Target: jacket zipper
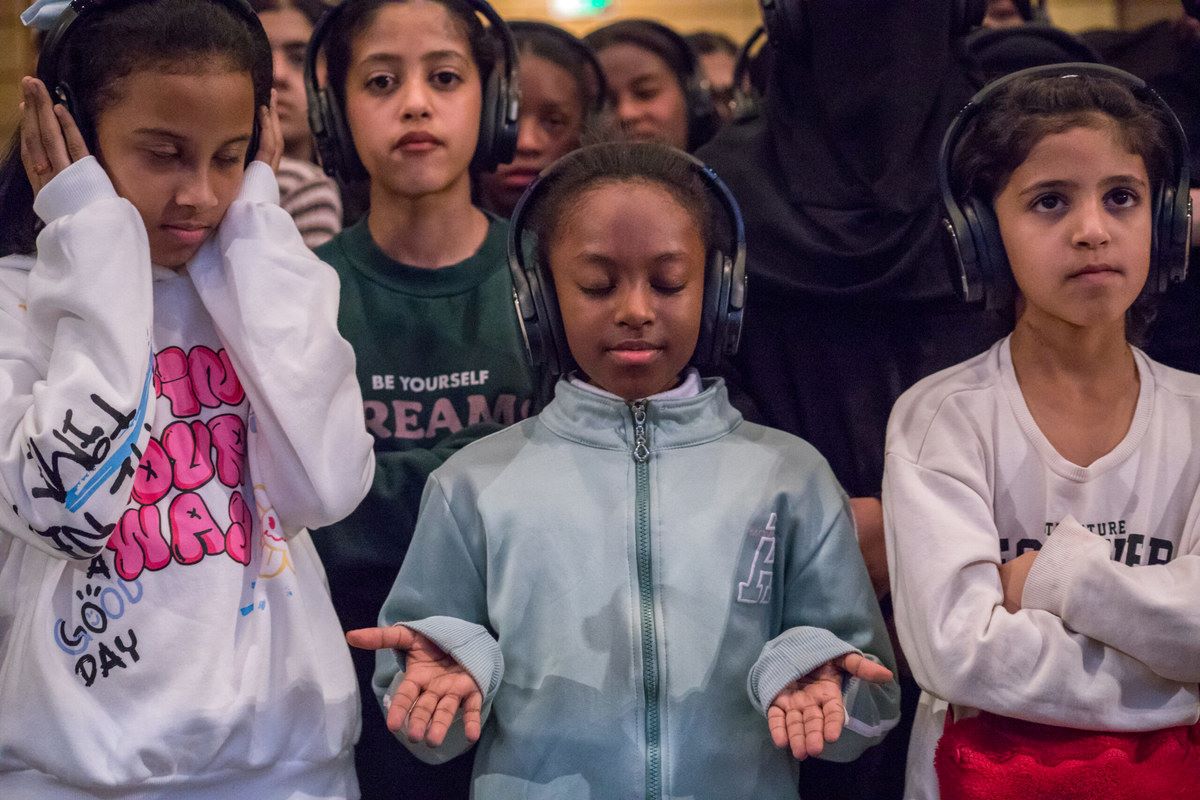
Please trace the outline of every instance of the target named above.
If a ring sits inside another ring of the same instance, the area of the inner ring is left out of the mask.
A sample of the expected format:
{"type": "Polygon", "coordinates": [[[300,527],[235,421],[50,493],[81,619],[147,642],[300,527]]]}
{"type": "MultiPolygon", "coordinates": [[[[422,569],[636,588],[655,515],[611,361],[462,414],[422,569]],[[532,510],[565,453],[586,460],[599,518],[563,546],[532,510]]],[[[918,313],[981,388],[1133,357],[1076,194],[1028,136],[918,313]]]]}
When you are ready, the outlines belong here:
{"type": "Polygon", "coordinates": [[[660,722],[658,705],[659,683],[654,602],[652,583],[651,548],[649,514],[649,454],[646,432],[646,400],[638,400],[631,404],[634,427],[634,445],[632,453],[635,463],[636,491],[635,507],[636,521],[636,550],[640,606],[640,631],[645,701],[646,755],[646,800],[658,800],[661,794],[660,722]]]}

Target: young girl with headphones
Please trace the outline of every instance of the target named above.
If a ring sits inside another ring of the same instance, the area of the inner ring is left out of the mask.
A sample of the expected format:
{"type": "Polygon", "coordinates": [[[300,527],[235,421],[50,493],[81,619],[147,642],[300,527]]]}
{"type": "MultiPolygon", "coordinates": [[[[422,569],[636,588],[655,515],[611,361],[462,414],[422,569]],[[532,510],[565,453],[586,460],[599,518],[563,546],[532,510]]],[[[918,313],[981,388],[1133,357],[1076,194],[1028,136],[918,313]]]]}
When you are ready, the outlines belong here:
{"type": "MultiPolygon", "coordinates": [[[[341,276],[339,327],[354,347],[367,427],[374,438],[378,464],[375,484],[360,508],[340,524],[314,536],[326,567],[335,604],[345,628],[374,624],[411,539],[423,486],[429,473],[466,442],[532,414],[538,385],[524,358],[505,253],[508,223],[472,205],[471,169],[486,171],[512,158],[517,131],[515,46],[502,19],[482,0],[349,0],[322,19],[311,41],[307,61],[310,117],[323,164],[343,181],[365,181],[371,201],[365,218],[316,251],[341,276]],[[328,81],[318,86],[316,64],[322,54],[327,62],[328,81]]],[[[433,771],[411,758],[386,730],[370,697],[371,658],[355,654],[364,697],[364,726],[356,757],[365,797],[465,797],[470,764],[433,771]]]]}
{"type": "Polygon", "coordinates": [[[729,403],[722,380],[699,377],[736,346],[745,290],[741,213],[716,175],[685,153],[653,143],[621,143],[585,147],[561,160],[528,191],[514,215],[508,255],[532,359],[560,378],[554,399],[540,415],[466,447],[430,476],[411,550],[380,617],[381,627],[350,632],[352,645],[379,650],[375,684],[391,728],[423,757],[438,761],[479,742],[471,797],[796,797],[795,758],[852,759],[895,724],[898,702],[890,644],[854,536],[845,495],[816,451],[795,437],[745,422],[729,403]],[[536,233],[535,253],[524,255],[524,231],[536,233]]]}
{"type": "Polygon", "coordinates": [[[356,795],[351,753],[358,722],[354,677],[313,545],[304,528],[332,523],[354,509],[371,482],[373,463],[353,375],[354,353],[336,329],[336,275],[306,249],[291,218],[278,206],[272,167],[282,149],[278,120],[270,108],[270,52],[258,19],[242,0],[117,0],[91,6],[35,5],[30,14],[54,22],[40,56],[37,78],[25,78],[19,140],[3,169],[3,228],[0,238],[0,662],[0,797],[277,797],[340,798],[356,795]]]}
{"type": "Polygon", "coordinates": [[[965,296],[1012,308],[1015,287],[1015,329],[986,353],[921,381],[898,400],[889,423],[883,498],[888,555],[900,641],[922,691],[909,752],[906,799],[1194,797],[1200,792],[1200,729],[1193,727],[1200,712],[1200,622],[1195,609],[1200,590],[1200,453],[1193,444],[1200,421],[1200,378],[1159,365],[1129,343],[1134,305],[1183,277],[1189,247],[1188,169],[1184,137],[1170,110],[1139,79],[1106,66],[1070,64],[1024,70],[987,86],[960,114],[946,135],[940,166],[943,198],[961,263],[956,282],[965,296]]]}
{"type": "Polygon", "coordinates": [[[617,122],[625,136],[634,141],[657,141],[692,152],[711,139],[721,125],[721,119],[709,93],[704,89],[696,55],[683,37],[668,26],[651,20],[627,18],[590,32],[584,40],[596,53],[603,67],[617,122]]]}
{"type": "Polygon", "coordinates": [[[509,22],[520,56],[519,79],[521,106],[515,156],[512,162],[500,165],[493,171],[478,174],[480,193],[486,207],[498,214],[509,217],[521,195],[542,170],[579,146],[585,133],[596,129],[607,106],[607,90],[602,68],[589,46],[565,30],[544,22],[520,21],[509,22]]]}

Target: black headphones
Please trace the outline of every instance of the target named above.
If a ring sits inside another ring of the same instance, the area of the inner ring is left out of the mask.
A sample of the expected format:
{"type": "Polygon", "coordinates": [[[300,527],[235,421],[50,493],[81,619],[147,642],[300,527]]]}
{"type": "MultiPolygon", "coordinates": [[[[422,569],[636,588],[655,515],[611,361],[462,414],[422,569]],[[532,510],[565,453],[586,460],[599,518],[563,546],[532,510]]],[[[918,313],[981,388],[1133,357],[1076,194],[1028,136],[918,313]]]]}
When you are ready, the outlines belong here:
{"type": "MultiPolygon", "coordinates": [[[[46,35],[40,50],[37,66],[37,76],[47,88],[52,98],[63,104],[76,122],[85,141],[94,143],[93,121],[86,118],[82,107],[75,99],[69,83],[64,77],[66,44],[78,20],[94,10],[110,8],[123,0],[72,0],[46,35]]],[[[270,45],[258,15],[246,0],[212,0],[230,11],[245,22],[259,51],[255,59],[264,58],[270,63],[270,45]]],[[[249,165],[256,155],[260,136],[259,108],[256,101],[252,131],[246,154],[245,164],[249,165]]]]}
{"type": "Polygon", "coordinates": [[[1182,4],[1186,13],[1195,18],[1200,19],[1200,0],[1182,0],[1182,4]]]}
{"type": "MultiPolygon", "coordinates": [[[[804,6],[809,0],[759,0],[764,24],[770,42],[776,47],[792,53],[805,52],[808,48],[808,22],[804,6]]],[[[987,0],[952,0],[952,12],[950,32],[952,39],[964,35],[980,25],[985,16],[987,0]]]]}
{"type": "Polygon", "coordinates": [[[568,31],[546,22],[529,20],[514,20],[507,23],[514,36],[514,40],[519,39],[524,35],[545,35],[561,42],[579,55],[590,71],[592,84],[589,89],[592,93],[592,102],[587,110],[589,116],[594,117],[602,114],[608,109],[608,87],[602,66],[591,47],[568,31]]]}
{"type": "MultiPolygon", "coordinates": [[[[503,52],[503,66],[496,64],[483,85],[481,114],[477,145],[470,168],[485,171],[493,170],[498,164],[510,162],[515,154],[519,120],[518,56],[512,34],[505,22],[486,0],[466,0],[472,10],[485,18],[489,25],[488,29],[500,42],[503,52]]],[[[309,122],[324,171],[345,183],[368,178],[367,173],[358,156],[345,118],[341,87],[320,86],[317,79],[317,65],[323,45],[333,25],[347,7],[358,0],[346,0],[324,13],[315,27],[306,52],[304,72],[309,122]]]]}
{"type": "Polygon", "coordinates": [[[1126,85],[1139,101],[1151,105],[1162,114],[1170,137],[1174,161],[1174,174],[1165,177],[1152,202],[1152,240],[1147,290],[1158,294],[1186,277],[1190,242],[1191,214],[1188,147],[1182,126],[1165,102],[1142,80],[1117,68],[1091,63],[1069,63],[1035,67],[1014,72],[990,83],[978,92],[952,121],[943,139],[938,160],[938,183],[945,215],[942,222],[949,235],[954,254],[951,265],[951,279],[960,298],[969,302],[984,300],[989,308],[1001,308],[1007,304],[1011,294],[1011,273],[991,199],[969,196],[960,201],[953,193],[950,183],[952,161],[971,124],[995,93],[1015,80],[1031,77],[1070,79],[1082,76],[1108,78],[1126,85]]]}
{"type": "MultiPolygon", "coordinates": [[[[526,225],[530,214],[547,190],[574,160],[595,149],[630,146],[622,143],[608,143],[582,148],[561,158],[540,175],[524,193],[513,212],[508,241],[508,260],[514,288],[514,299],[529,362],[536,368],[544,367],[551,375],[562,375],[578,367],[568,345],[549,268],[534,255],[527,261],[526,225]]],[[[746,257],[744,223],[740,210],[730,190],[711,168],[689,154],[670,147],[672,152],[700,177],[728,219],[731,247],[724,248],[714,244],[707,257],[700,332],[691,364],[702,370],[716,369],[723,357],[736,353],[740,339],[746,290],[746,257]]]]}
{"type": "MultiPolygon", "coordinates": [[[[602,49],[594,44],[597,37],[603,41],[606,32],[614,28],[635,30],[639,27],[648,32],[653,39],[663,40],[676,53],[676,58],[667,62],[673,69],[678,65],[683,71],[678,77],[683,90],[687,115],[688,149],[693,150],[708,141],[721,126],[722,121],[709,93],[703,86],[700,66],[695,52],[683,36],[665,24],[649,19],[625,19],[593,31],[583,40],[597,50],[602,49]]],[[[646,50],[647,44],[635,39],[626,39],[618,37],[612,41],[626,41],[646,50]]],[[[657,52],[659,48],[653,47],[650,52],[657,52]]]]}
{"type": "Polygon", "coordinates": [[[732,120],[737,121],[749,120],[759,115],[761,111],[761,101],[757,87],[747,86],[754,47],[766,34],[766,27],[758,26],[741,46],[735,64],[733,76],[733,98],[731,102],[732,120]]]}

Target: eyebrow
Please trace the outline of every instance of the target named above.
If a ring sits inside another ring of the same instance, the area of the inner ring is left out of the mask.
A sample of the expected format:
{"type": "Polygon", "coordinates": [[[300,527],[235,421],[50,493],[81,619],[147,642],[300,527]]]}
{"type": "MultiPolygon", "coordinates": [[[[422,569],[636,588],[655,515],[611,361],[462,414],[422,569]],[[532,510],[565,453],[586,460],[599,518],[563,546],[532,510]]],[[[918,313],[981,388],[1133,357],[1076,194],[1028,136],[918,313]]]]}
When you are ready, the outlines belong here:
{"type": "MultiPolygon", "coordinates": [[[[463,53],[449,49],[426,52],[420,56],[420,60],[424,62],[438,61],[448,59],[456,59],[464,62],[469,60],[463,53]]],[[[403,57],[395,53],[379,52],[366,55],[359,63],[364,65],[374,62],[380,62],[390,64],[403,62],[403,57]]]]}
{"type": "MultiPolygon", "coordinates": [[[[1079,184],[1073,181],[1058,179],[1053,179],[1035,183],[1021,190],[1017,195],[1021,196],[1047,190],[1076,188],[1079,184]]],[[[1123,174],[1108,177],[1099,182],[1101,186],[1106,186],[1122,184],[1131,184],[1141,188],[1147,187],[1146,181],[1137,176],[1130,174],[1123,174]]]]}
{"type": "MultiPolygon", "coordinates": [[[[178,142],[184,142],[188,137],[167,129],[157,128],[140,128],[133,131],[133,135],[163,138],[178,142]]],[[[251,134],[244,134],[228,140],[221,145],[223,147],[242,142],[248,142],[251,138],[251,134]]]]}

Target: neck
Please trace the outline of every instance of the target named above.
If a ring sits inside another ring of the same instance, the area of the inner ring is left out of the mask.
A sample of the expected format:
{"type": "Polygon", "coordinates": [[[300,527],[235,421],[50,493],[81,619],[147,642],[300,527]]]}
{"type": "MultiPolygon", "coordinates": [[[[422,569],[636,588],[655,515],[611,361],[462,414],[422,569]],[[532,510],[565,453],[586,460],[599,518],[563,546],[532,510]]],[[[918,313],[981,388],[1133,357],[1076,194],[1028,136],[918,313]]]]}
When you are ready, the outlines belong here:
{"type": "Polygon", "coordinates": [[[303,161],[314,161],[314,152],[311,138],[306,136],[296,141],[289,142],[285,142],[284,151],[284,155],[291,158],[303,161]]]}
{"type": "Polygon", "coordinates": [[[434,269],[459,263],[477,252],[487,235],[488,218],[471,203],[469,178],[465,175],[444,191],[418,196],[400,196],[389,191],[378,181],[372,181],[367,226],[374,242],[393,260],[416,267],[434,269]]]}
{"type": "Polygon", "coordinates": [[[1013,364],[1018,374],[1062,384],[1099,385],[1120,391],[1126,379],[1138,380],[1131,349],[1126,340],[1124,317],[1107,324],[1092,326],[1077,326],[1058,320],[1047,319],[1026,311],[1018,320],[1010,342],[1013,364]]]}

